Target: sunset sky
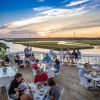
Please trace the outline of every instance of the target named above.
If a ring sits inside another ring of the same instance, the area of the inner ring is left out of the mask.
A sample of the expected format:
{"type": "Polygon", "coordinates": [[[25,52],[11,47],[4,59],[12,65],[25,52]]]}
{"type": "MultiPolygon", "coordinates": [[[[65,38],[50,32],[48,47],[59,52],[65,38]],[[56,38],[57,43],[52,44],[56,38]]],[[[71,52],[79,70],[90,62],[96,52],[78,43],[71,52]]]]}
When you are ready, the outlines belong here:
{"type": "Polygon", "coordinates": [[[0,38],[33,38],[52,37],[73,37],[75,32],[75,37],[100,37],[100,0],[0,0],[0,38]]]}

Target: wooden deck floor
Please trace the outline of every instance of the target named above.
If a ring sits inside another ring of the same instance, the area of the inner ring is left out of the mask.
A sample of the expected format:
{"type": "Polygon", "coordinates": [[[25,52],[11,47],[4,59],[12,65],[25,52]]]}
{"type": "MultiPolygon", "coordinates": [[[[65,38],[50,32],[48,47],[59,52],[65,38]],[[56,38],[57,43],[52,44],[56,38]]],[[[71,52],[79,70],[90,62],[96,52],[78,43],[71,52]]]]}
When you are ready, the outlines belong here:
{"type": "MultiPolygon", "coordinates": [[[[78,83],[78,71],[76,67],[75,66],[63,65],[61,69],[61,73],[60,74],[56,76],[56,81],[58,85],[62,88],[64,88],[64,91],[62,96],[62,100],[100,100],[100,89],[98,90],[87,90],[81,87],[78,83]]],[[[23,73],[23,77],[24,75],[25,77],[29,83],[30,82],[32,81],[32,76],[31,69],[29,68],[25,69],[27,68],[25,68],[21,70],[19,68],[19,72],[23,73]]]]}

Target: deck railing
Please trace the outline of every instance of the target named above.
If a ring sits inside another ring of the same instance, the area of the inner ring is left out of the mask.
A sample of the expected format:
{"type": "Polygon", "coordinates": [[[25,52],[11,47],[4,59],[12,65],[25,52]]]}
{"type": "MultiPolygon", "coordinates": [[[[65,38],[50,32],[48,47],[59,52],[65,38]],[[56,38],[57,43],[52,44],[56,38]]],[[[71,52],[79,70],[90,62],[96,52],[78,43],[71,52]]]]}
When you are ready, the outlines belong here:
{"type": "MultiPolygon", "coordinates": [[[[86,63],[90,63],[94,65],[97,65],[95,64],[100,65],[100,54],[82,54],[81,56],[77,61],[77,63],[81,63],[82,64],[86,63]]],[[[42,60],[45,54],[49,52],[47,51],[33,51],[34,54],[37,59],[42,60]]],[[[12,55],[12,57],[17,53],[19,53],[23,58],[24,56],[24,52],[22,51],[18,51],[20,52],[15,52],[9,53],[11,57],[12,55]]],[[[55,52],[56,55],[59,55],[59,52],[55,52]]]]}
{"type": "Polygon", "coordinates": [[[81,57],[81,59],[78,59],[77,62],[77,67],[78,67],[85,64],[86,63],[92,64],[91,65],[96,67],[100,67],[100,54],[82,54],[81,57]]]}

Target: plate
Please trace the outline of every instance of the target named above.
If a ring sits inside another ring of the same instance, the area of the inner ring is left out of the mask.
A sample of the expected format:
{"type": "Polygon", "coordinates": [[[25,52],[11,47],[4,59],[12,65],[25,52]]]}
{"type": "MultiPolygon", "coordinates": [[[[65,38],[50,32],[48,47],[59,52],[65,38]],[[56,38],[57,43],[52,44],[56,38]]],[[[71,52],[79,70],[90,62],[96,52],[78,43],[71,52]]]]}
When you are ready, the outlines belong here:
{"type": "Polygon", "coordinates": [[[34,92],[41,94],[46,94],[46,90],[42,89],[41,89],[34,92]]]}

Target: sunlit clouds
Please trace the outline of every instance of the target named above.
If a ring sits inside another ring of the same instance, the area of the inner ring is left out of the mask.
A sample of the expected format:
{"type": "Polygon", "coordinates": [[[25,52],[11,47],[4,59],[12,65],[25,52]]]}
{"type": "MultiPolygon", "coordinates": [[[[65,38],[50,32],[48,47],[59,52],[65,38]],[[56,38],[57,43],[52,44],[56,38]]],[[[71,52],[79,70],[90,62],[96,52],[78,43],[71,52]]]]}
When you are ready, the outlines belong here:
{"type": "MultiPolygon", "coordinates": [[[[31,8],[33,14],[34,15],[27,18],[21,18],[20,20],[16,20],[8,23],[4,23],[4,25],[0,25],[0,38],[33,38],[50,37],[73,37],[74,32],[75,34],[75,36],[78,37],[100,37],[100,16],[99,12],[100,6],[100,1],[98,0],[72,0],[69,2],[66,1],[68,0],[61,0],[61,4],[63,4],[64,5],[57,7],[59,6],[53,5],[54,6],[43,5],[31,8]]],[[[49,1],[47,0],[37,0],[37,3],[43,3],[49,1]]]]}
{"type": "Polygon", "coordinates": [[[77,1],[78,0],[74,1],[70,2],[71,3],[65,6],[75,6],[81,4],[86,3],[92,0],[79,0],[77,1]]]}

